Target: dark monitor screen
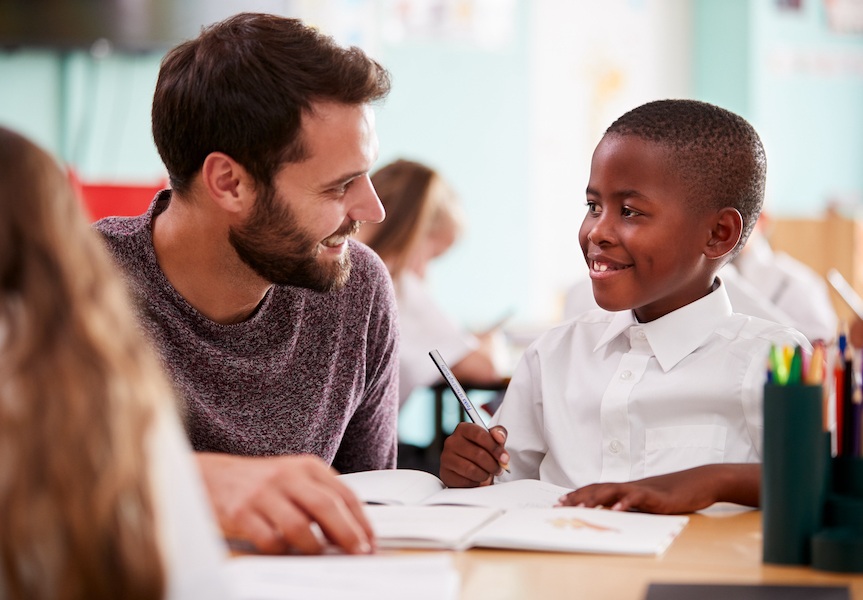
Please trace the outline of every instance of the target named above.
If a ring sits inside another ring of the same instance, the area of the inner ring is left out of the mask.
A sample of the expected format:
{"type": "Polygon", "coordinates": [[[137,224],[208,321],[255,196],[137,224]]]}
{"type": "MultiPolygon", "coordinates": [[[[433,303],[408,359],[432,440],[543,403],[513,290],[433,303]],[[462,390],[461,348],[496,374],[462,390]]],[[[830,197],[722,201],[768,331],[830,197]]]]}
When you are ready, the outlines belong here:
{"type": "Polygon", "coordinates": [[[118,50],[139,51],[167,49],[184,40],[197,37],[202,27],[241,11],[275,12],[274,8],[284,9],[290,1],[240,0],[0,0],[0,48],[30,47],[60,49],[88,49],[98,40],[105,40],[118,50]]]}

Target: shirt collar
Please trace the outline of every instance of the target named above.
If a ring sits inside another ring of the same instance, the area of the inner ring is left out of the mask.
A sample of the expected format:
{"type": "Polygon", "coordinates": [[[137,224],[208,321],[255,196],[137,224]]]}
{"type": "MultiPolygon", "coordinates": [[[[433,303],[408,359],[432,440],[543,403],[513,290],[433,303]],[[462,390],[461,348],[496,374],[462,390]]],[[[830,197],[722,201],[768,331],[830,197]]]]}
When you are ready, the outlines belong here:
{"type": "Polygon", "coordinates": [[[594,349],[595,352],[620,336],[625,335],[631,327],[638,327],[643,331],[649,344],[663,371],[668,371],[703,344],[708,337],[713,333],[722,321],[732,314],[732,308],[724,283],[717,277],[717,286],[711,293],[656,320],[646,323],[638,323],[632,310],[616,312],[594,349]]]}

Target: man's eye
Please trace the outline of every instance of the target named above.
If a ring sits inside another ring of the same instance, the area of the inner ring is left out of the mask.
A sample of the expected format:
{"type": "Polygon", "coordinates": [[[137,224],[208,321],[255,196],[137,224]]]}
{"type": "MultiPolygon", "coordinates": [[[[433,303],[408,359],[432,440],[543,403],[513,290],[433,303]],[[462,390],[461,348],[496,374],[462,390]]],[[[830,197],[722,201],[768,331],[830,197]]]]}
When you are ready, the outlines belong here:
{"type": "Polygon", "coordinates": [[[352,182],[346,182],[345,184],[332,188],[331,193],[336,196],[343,196],[346,192],[350,186],[352,182]]]}

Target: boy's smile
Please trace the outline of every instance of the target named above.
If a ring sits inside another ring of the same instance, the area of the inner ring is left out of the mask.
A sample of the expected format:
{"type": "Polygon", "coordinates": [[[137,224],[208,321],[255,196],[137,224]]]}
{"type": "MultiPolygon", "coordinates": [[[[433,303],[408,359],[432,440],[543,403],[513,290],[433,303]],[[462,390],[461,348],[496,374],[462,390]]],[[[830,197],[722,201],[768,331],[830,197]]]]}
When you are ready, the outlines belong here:
{"type": "Polygon", "coordinates": [[[603,309],[615,311],[633,309],[639,321],[651,321],[709,294],[720,261],[709,258],[706,251],[711,240],[715,213],[709,210],[697,210],[698,203],[689,200],[685,183],[671,168],[670,151],[663,146],[637,137],[611,134],[604,137],[594,152],[587,192],[587,212],[579,233],[579,240],[589,269],[596,301],[603,309]]]}

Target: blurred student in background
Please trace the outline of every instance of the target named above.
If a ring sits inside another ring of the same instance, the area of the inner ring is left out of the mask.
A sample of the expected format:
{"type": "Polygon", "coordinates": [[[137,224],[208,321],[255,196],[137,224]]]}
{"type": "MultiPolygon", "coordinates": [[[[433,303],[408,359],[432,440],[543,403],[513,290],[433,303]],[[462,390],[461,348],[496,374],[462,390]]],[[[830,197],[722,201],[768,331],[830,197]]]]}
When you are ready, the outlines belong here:
{"type": "Polygon", "coordinates": [[[791,325],[812,341],[817,340],[832,341],[837,334],[838,318],[831,300],[826,281],[816,272],[805,264],[784,252],[774,251],[768,241],[770,223],[768,215],[762,213],[750,238],[733,263],[739,274],[771,303],[792,319],[791,325]]]}
{"type": "Polygon", "coordinates": [[[396,292],[400,324],[399,398],[402,405],[414,389],[433,384],[441,379],[428,354],[431,349],[438,349],[458,379],[476,384],[499,383],[502,377],[493,363],[495,330],[475,335],[465,329],[444,313],[434,300],[425,280],[429,264],[450,249],[463,231],[465,217],[456,194],[442,176],[428,166],[410,160],[397,160],[378,170],[372,177],[372,182],[386,211],[386,219],[380,223],[364,223],[356,238],[367,244],[383,259],[392,277],[396,292]]]}
{"type": "Polygon", "coordinates": [[[0,533],[0,599],[95,599],[224,598],[228,595],[219,573],[225,552],[171,399],[171,393],[151,352],[138,333],[125,290],[95,232],[90,227],[63,172],[49,155],[17,133],[0,128],[0,533]]]}

